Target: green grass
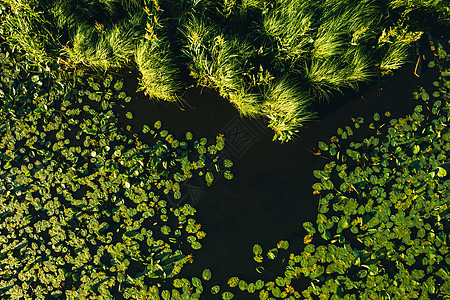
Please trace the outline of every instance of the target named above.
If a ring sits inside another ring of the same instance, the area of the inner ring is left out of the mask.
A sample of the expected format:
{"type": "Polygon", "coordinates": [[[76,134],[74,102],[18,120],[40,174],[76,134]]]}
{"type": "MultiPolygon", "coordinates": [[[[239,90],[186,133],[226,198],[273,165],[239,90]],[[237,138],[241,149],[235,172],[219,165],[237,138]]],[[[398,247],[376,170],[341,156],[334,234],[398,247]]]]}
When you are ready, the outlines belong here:
{"type": "Polygon", "coordinates": [[[387,50],[383,56],[380,64],[379,68],[382,74],[392,74],[394,69],[395,70],[399,68],[404,65],[408,58],[408,44],[400,42],[396,42],[390,45],[389,45],[387,50]]]}
{"type": "Polygon", "coordinates": [[[303,126],[305,122],[311,121],[315,118],[315,114],[309,111],[309,107],[312,101],[310,94],[306,91],[302,91],[300,87],[291,79],[284,77],[270,83],[264,92],[264,101],[262,104],[262,111],[269,120],[268,126],[275,131],[274,139],[283,142],[293,139],[299,128],[303,126]]]}
{"type": "Polygon", "coordinates": [[[217,89],[221,96],[229,100],[238,110],[242,116],[256,117],[260,112],[258,96],[250,91],[244,74],[248,71],[248,60],[253,54],[253,49],[249,44],[235,37],[226,35],[203,19],[192,17],[185,26],[183,33],[187,42],[184,51],[185,55],[191,60],[190,66],[191,76],[197,79],[198,85],[217,89]]]}
{"type": "Polygon", "coordinates": [[[107,40],[104,36],[97,32],[97,30],[87,25],[83,25],[78,27],[72,39],[71,43],[68,47],[64,48],[64,52],[70,60],[98,70],[102,70],[105,71],[113,66],[113,61],[112,50],[107,40]]]}
{"type": "MultiPolygon", "coordinates": [[[[39,64],[62,63],[70,66],[79,65],[103,71],[136,65],[140,73],[140,86],[150,97],[174,101],[179,100],[180,91],[194,82],[197,86],[212,88],[234,105],[242,116],[255,117],[265,115],[263,91],[275,82],[287,82],[298,79],[302,80],[301,88],[316,100],[329,99],[332,93],[347,88],[357,89],[360,82],[367,82],[377,74],[389,74],[406,63],[408,45],[420,38],[421,32],[433,28],[431,19],[443,26],[450,24],[450,9],[444,0],[407,1],[337,0],[313,1],[283,0],[186,0],[182,1],[170,0],[3,0],[8,11],[1,16],[0,26],[8,43],[27,52],[29,59],[39,64]]],[[[271,114],[270,119],[279,118],[279,124],[293,123],[282,119],[281,114],[271,114]]],[[[272,128],[283,128],[272,121],[272,128]]]]}
{"type": "Polygon", "coordinates": [[[141,75],[140,82],[141,87],[140,90],[144,90],[149,97],[153,99],[160,99],[168,101],[176,101],[180,99],[178,95],[183,85],[180,79],[180,73],[176,62],[172,56],[168,44],[156,38],[152,40],[141,40],[135,50],[134,57],[137,67],[141,75]]]}
{"type": "Polygon", "coordinates": [[[102,24],[102,25],[114,23],[117,19],[117,15],[119,6],[117,0],[104,0],[100,1],[88,0],[56,0],[52,7],[52,12],[56,20],[58,27],[62,29],[72,29],[82,25],[88,25],[93,26],[96,24],[102,24]]]}
{"type": "Polygon", "coordinates": [[[301,8],[299,1],[282,1],[283,4],[281,4],[264,16],[263,23],[263,27],[266,34],[278,44],[279,54],[287,59],[295,59],[307,52],[310,45],[313,41],[311,34],[313,29],[313,14],[301,8]]]}
{"type": "Polygon", "coordinates": [[[58,39],[58,32],[52,32],[53,28],[51,23],[45,17],[42,11],[39,9],[37,1],[29,0],[10,0],[5,2],[10,6],[11,10],[9,14],[3,15],[0,21],[0,27],[7,42],[9,42],[13,47],[16,46],[25,51],[30,62],[39,65],[45,65],[49,63],[53,60],[52,56],[62,47],[58,39]]]}
{"type": "Polygon", "coordinates": [[[236,107],[239,112],[241,116],[248,117],[254,117],[252,118],[260,117],[262,114],[260,102],[261,97],[259,93],[253,93],[248,89],[247,89],[242,85],[240,90],[236,90],[229,92],[227,96],[230,102],[236,107]]]}

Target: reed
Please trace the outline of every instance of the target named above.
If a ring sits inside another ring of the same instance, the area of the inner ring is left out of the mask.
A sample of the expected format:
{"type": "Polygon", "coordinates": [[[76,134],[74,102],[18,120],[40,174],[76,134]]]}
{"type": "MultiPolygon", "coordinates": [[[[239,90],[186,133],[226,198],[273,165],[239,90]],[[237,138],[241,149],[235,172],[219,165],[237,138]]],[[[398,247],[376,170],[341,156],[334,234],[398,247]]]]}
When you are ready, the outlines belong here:
{"type": "Polygon", "coordinates": [[[392,74],[394,70],[398,69],[406,63],[408,58],[408,44],[400,42],[396,42],[389,45],[387,49],[382,57],[379,67],[382,75],[388,74],[392,74]]]}
{"type": "Polygon", "coordinates": [[[197,79],[197,84],[203,86],[217,89],[221,95],[230,101],[239,111],[242,116],[246,116],[255,117],[260,114],[258,96],[250,91],[247,80],[244,74],[248,73],[248,61],[254,53],[254,49],[247,43],[237,38],[224,35],[220,30],[209,24],[204,20],[196,18],[191,18],[187,24],[183,32],[187,42],[184,53],[191,61],[190,65],[191,75],[197,79]]]}
{"type": "Polygon", "coordinates": [[[55,55],[61,47],[59,40],[58,32],[55,32],[51,22],[47,19],[43,9],[39,6],[39,2],[34,0],[5,0],[5,2],[10,8],[10,13],[3,15],[0,24],[0,28],[3,33],[3,37],[13,48],[17,47],[24,51],[30,63],[41,66],[46,65],[52,62],[55,55]]]}
{"type": "Polygon", "coordinates": [[[314,14],[303,9],[298,1],[287,1],[285,0],[276,8],[272,10],[264,17],[263,22],[264,33],[277,43],[279,52],[279,54],[287,59],[295,60],[303,54],[307,52],[310,45],[313,41],[311,36],[313,28],[313,20],[314,14]]]}
{"type": "Polygon", "coordinates": [[[175,101],[179,100],[179,94],[183,85],[180,79],[180,72],[177,63],[173,57],[168,44],[160,39],[155,38],[150,40],[145,39],[141,40],[135,50],[134,57],[137,67],[141,75],[140,81],[139,83],[141,87],[139,90],[144,90],[149,97],[156,100],[175,101]]]}
{"type": "Polygon", "coordinates": [[[313,100],[308,92],[301,89],[299,85],[287,76],[280,79],[272,81],[263,92],[264,100],[262,104],[262,111],[269,121],[268,127],[272,128],[275,132],[274,139],[282,142],[286,142],[293,139],[299,128],[303,126],[305,122],[311,121],[315,118],[315,114],[308,110],[313,100]]]}

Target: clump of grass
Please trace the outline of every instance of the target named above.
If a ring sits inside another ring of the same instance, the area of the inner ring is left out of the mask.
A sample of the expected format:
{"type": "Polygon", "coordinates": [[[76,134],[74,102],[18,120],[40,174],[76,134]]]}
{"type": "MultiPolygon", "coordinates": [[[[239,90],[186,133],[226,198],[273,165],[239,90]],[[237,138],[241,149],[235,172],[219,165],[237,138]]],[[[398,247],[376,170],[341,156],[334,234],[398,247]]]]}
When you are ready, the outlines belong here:
{"type": "Polygon", "coordinates": [[[139,37],[132,28],[128,28],[129,25],[124,21],[118,23],[107,31],[85,25],[79,25],[72,39],[72,45],[64,48],[64,52],[70,60],[87,66],[95,69],[105,71],[111,68],[119,68],[129,64],[134,57],[134,52],[139,37]]]}
{"type": "Polygon", "coordinates": [[[4,34],[4,38],[13,47],[17,46],[26,53],[26,55],[30,62],[37,65],[46,65],[52,61],[55,54],[60,49],[61,45],[58,39],[58,33],[51,31],[55,29],[46,17],[43,10],[37,1],[31,0],[9,0],[5,3],[10,7],[10,13],[4,15],[0,23],[0,27],[4,34]]]}
{"type": "Polygon", "coordinates": [[[304,74],[310,85],[310,91],[319,99],[328,99],[333,90],[339,91],[343,88],[348,87],[355,89],[358,87],[358,82],[367,82],[374,75],[372,69],[373,64],[361,50],[356,48],[341,56],[334,56],[324,59],[312,59],[309,65],[306,65],[304,74]]]}
{"type": "Polygon", "coordinates": [[[217,71],[210,53],[209,52],[210,46],[208,42],[214,37],[217,36],[217,29],[213,26],[207,23],[203,19],[191,16],[183,28],[183,34],[186,40],[185,46],[183,50],[184,53],[190,61],[189,65],[190,75],[196,79],[199,85],[207,87],[214,87],[214,73],[217,71]]]}
{"type": "Polygon", "coordinates": [[[241,116],[248,117],[258,117],[262,114],[261,110],[260,99],[260,95],[257,93],[250,93],[250,89],[246,89],[243,84],[240,89],[231,92],[227,95],[230,102],[236,107],[239,112],[241,116]]]}
{"type": "Polygon", "coordinates": [[[65,47],[63,51],[70,60],[87,66],[95,69],[104,71],[112,67],[113,63],[112,50],[107,39],[96,31],[96,29],[87,25],[80,25],[77,29],[72,39],[71,46],[65,47]]]}
{"type": "Polygon", "coordinates": [[[346,52],[344,56],[345,59],[348,63],[347,69],[348,69],[347,81],[346,85],[356,90],[359,84],[357,83],[368,82],[374,77],[375,73],[373,69],[373,61],[371,57],[364,51],[360,48],[354,48],[346,52]]]}
{"type": "Polygon", "coordinates": [[[303,54],[308,51],[308,46],[313,42],[311,34],[313,29],[313,13],[304,9],[299,1],[284,0],[280,2],[277,8],[270,11],[263,19],[263,27],[266,34],[271,38],[276,41],[281,55],[288,59],[296,59],[303,54]]]}
{"type": "Polygon", "coordinates": [[[218,90],[220,95],[228,99],[239,111],[241,115],[245,116],[256,117],[259,113],[259,105],[257,95],[251,93],[244,75],[248,70],[247,62],[253,53],[251,46],[247,43],[235,37],[230,37],[224,34],[215,27],[206,22],[208,21],[193,17],[187,23],[183,32],[187,42],[184,52],[191,62],[189,66],[192,76],[197,79],[198,85],[214,88],[218,90]]]}
{"type": "Polygon", "coordinates": [[[279,140],[282,142],[286,142],[292,139],[298,131],[298,128],[302,127],[305,122],[313,120],[315,118],[315,114],[309,111],[309,107],[312,101],[310,94],[306,91],[302,91],[298,85],[291,79],[284,77],[270,83],[263,93],[264,99],[262,106],[262,112],[269,120],[268,127],[272,128],[275,131],[274,140],[279,140]]]}
{"type": "Polygon", "coordinates": [[[388,46],[387,50],[383,56],[379,66],[382,75],[387,74],[392,74],[393,70],[397,69],[404,65],[407,60],[408,56],[408,50],[409,46],[401,42],[396,42],[388,46]]]}
{"type": "Polygon", "coordinates": [[[407,26],[417,26],[422,30],[425,25],[437,25],[448,26],[450,19],[450,6],[448,0],[410,0],[406,1],[402,0],[389,0],[389,7],[394,10],[401,12],[400,15],[402,20],[409,20],[407,26]],[[424,13],[429,17],[423,18],[424,13]]]}
{"type": "Polygon", "coordinates": [[[124,21],[123,21],[113,27],[107,34],[105,38],[110,46],[112,53],[114,64],[118,66],[128,64],[133,58],[135,48],[138,41],[138,36],[135,31],[135,28],[127,26],[124,21]]]}
{"type": "Polygon", "coordinates": [[[313,59],[326,59],[333,56],[342,54],[346,51],[345,46],[347,46],[347,41],[342,38],[343,33],[338,30],[335,26],[338,26],[335,21],[331,22],[328,22],[322,25],[318,29],[318,33],[315,38],[313,44],[313,48],[311,52],[313,59]]]}
{"type": "Polygon", "coordinates": [[[182,84],[180,80],[180,72],[176,63],[169,49],[169,45],[160,39],[155,38],[153,39],[144,39],[140,41],[135,51],[134,57],[138,69],[141,74],[140,82],[141,88],[138,90],[144,90],[149,97],[155,99],[160,99],[168,101],[176,101],[180,99],[178,95],[182,87],[182,84]]]}
{"type": "Polygon", "coordinates": [[[110,25],[117,21],[117,15],[119,7],[119,3],[115,0],[104,0],[100,1],[92,0],[56,0],[52,7],[52,12],[56,21],[56,23],[60,29],[72,29],[82,25],[86,25],[93,26],[97,24],[102,24],[106,23],[110,25]]]}

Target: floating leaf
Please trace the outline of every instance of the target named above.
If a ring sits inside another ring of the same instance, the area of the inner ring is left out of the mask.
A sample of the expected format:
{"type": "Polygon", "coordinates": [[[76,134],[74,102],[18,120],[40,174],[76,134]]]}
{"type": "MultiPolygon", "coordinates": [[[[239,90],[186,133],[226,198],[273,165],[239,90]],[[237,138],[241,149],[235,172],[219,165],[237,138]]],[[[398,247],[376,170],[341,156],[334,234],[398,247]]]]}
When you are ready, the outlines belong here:
{"type": "Polygon", "coordinates": [[[213,182],[214,180],[214,175],[210,172],[207,172],[205,176],[206,182],[209,187],[213,182]]]}
{"type": "Polygon", "coordinates": [[[375,113],[373,117],[374,121],[379,121],[380,120],[380,116],[379,113],[375,113]]]}
{"type": "Polygon", "coordinates": [[[327,144],[321,141],[320,141],[318,145],[318,146],[320,150],[327,151],[329,149],[327,144]]]}
{"type": "Polygon", "coordinates": [[[239,283],[239,278],[237,277],[232,277],[228,280],[227,284],[231,287],[236,287],[239,283]]]}
{"type": "Polygon", "coordinates": [[[281,241],[277,243],[277,248],[280,249],[287,250],[289,247],[289,242],[287,241],[281,241]]]}
{"type": "Polygon", "coordinates": [[[121,81],[117,81],[114,85],[114,89],[117,91],[121,90],[123,86],[123,82],[121,81]]]}
{"type": "Polygon", "coordinates": [[[234,298],[234,294],[232,293],[227,291],[227,292],[222,293],[222,299],[225,300],[230,300],[234,298]]]}
{"type": "Polygon", "coordinates": [[[211,287],[211,294],[213,294],[213,295],[218,293],[220,291],[220,287],[219,285],[215,285],[211,287]]]}
{"type": "Polygon", "coordinates": [[[445,177],[447,175],[447,171],[443,168],[442,167],[438,167],[438,169],[437,176],[441,177],[445,177]]]}
{"type": "Polygon", "coordinates": [[[190,132],[187,132],[186,135],[186,140],[192,140],[193,136],[194,135],[190,132]]]}
{"type": "Polygon", "coordinates": [[[224,178],[228,180],[232,180],[234,176],[231,171],[228,170],[224,172],[224,178]]]}
{"type": "Polygon", "coordinates": [[[231,160],[227,159],[226,159],[222,162],[224,163],[224,167],[229,168],[231,168],[233,166],[233,162],[231,160]]]}
{"type": "Polygon", "coordinates": [[[255,244],[253,247],[253,253],[255,256],[260,255],[261,255],[263,251],[261,246],[259,244],[255,244]]]}
{"type": "Polygon", "coordinates": [[[196,277],[192,277],[192,284],[194,287],[198,287],[202,286],[202,283],[200,279],[196,277]]]}
{"type": "Polygon", "coordinates": [[[271,249],[267,254],[268,258],[273,260],[274,259],[278,256],[278,249],[274,248],[275,249],[271,249]]]}
{"type": "Polygon", "coordinates": [[[202,278],[207,281],[209,281],[211,277],[211,271],[209,269],[205,269],[202,274],[202,278]]]}

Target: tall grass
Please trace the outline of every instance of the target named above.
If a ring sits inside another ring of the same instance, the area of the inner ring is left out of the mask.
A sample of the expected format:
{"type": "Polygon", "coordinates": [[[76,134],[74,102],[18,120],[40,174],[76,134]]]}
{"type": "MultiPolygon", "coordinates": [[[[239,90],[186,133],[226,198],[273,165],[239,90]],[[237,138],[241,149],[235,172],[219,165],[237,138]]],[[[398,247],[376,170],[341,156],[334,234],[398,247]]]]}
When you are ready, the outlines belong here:
{"type": "Polygon", "coordinates": [[[135,50],[134,57],[137,67],[141,75],[140,82],[141,88],[138,90],[145,90],[149,97],[155,99],[160,99],[168,101],[176,101],[180,99],[178,95],[183,85],[180,79],[180,72],[176,62],[172,55],[168,44],[161,40],[155,38],[150,40],[142,39],[135,50]]]}
{"type": "Polygon", "coordinates": [[[210,40],[216,36],[217,36],[218,30],[212,25],[206,23],[206,21],[201,18],[191,16],[182,30],[184,36],[186,41],[183,51],[184,53],[190,61],[189,63],[190,75],[196,79],[199,85],[207,87],[214,87],[214,74],[216,71],[215,65],[212,58],[209,50],[210,46],[210,40]]]}
{"type": "Polygon", "coordinates": [[[262,104],[262,112],[269,120],[268,127],[272,128],[275,132],[274,139],[283,142],[293,139],[299,128],[302,127],[305,122],[313,120],[315,118],[315,114],[309,111],[310,104],[313,100],[307,91],[302,91],[299,86],[293,80],[283,76],[282,78],[271,82],[263,92],[264,100],[262,104]]]}
{"type": "Polygon", "coordinates": [[[283,0],[278,7],[266,14],[263,20],[263,26],[265,33],[277,43],[280,55],[286,59],[295,60],[303,54],[308,51],[308,47],[313,41],[311,34],[313,29],[313,14],[303,8],[300,1],[283,0]]]}
{"type": "Polygon", "coordinates": [[[404,24],[409,27],[412,25],[415,27],[420,25],[422,31],[424,26],[430,26],[434,25],[449,26],[450,18],[450,5],[448,0],[410,0],[406,1],[402,0],[389,0],[389,6],[390,8],[400,13],[401,19],[408,20],[411,24],[404,24]],[[425,14],[429,16],[422,18],[425,14]]]}
{"type": "Polygon", "coordinates": [[[382,75],[387,74],[392,74],[393,70],[397,69],[404,65],[408,58],[408,53],[409,45],[401,42],[396,42],[389,45],[387,49],[382,57],[379,68],[382,75]]]}
{"type": "Polygon", "coordinates": [[[77,29],[75,34],[72,39],[71,44],[63,50],[64,52],[70,60],[98,70],[105,71],[113,66],[112,50],[107,39],[94,28],[87,25],[80,25],[77,29]]]}
{"type": "Polygon", "coordinates": [[[373,64],[370,58],[361,49],[355,48],[344,55],[331,57],[324,59],[312,59],[310,63],[305,66],[304,75],[309,82],[311,92],[319,99],[328,99],[333,90],[339,91],[343,88],[348,87],[355,89],[358,87],[358,82],[367,82],[374,76],[373,68],[373,64]]]}
{"type": "Polygon", "coordinates": [[[0,22],[0,27],[4,33],[5,40],[9,42],[12,47],[18,47],[25,52],[30,62],[39,65],[46,65],[52,61],[55,54],[60,49],[61,45],[58,39],[58,32],[51,31],[54,29],[45,15],[45,11],[39,6],[39,2],[34,0],[5,0],[5,2],[10,8],[10,13],[5,15],[0,22]]]}
{"type": "Polygon", "coordinates": [[[253,54],[253,50],[249,44],[235,37],[231,37],[224,34],[217,28],[209,24],[208,21],[198,18],[192,17],[185,26],[183,33],[187,42],[183,50],[185,54],[190,60],[190,66],[191,76],[197,79],[198,85],[214,88],[218,90],[220,95],[228,99],[239,111],[241,115],[245,116],[256,117],[259,113],[259,105],[257,96],[249,91],[249,87],[244,74],[248,71],[248,67],[247,63],[249,59],[253,54]]]}
{"type": "Polygon", "coordinates": [[[58,0],[53,4],[52,11],[59,29],[71,29],[78,26],[87,25],[94,26],[96,22],[102,24],[112,25],[118,19],[117,14],[120,6],[117,0],[104,0],[100,1],[96,0],[58,0]]]}

